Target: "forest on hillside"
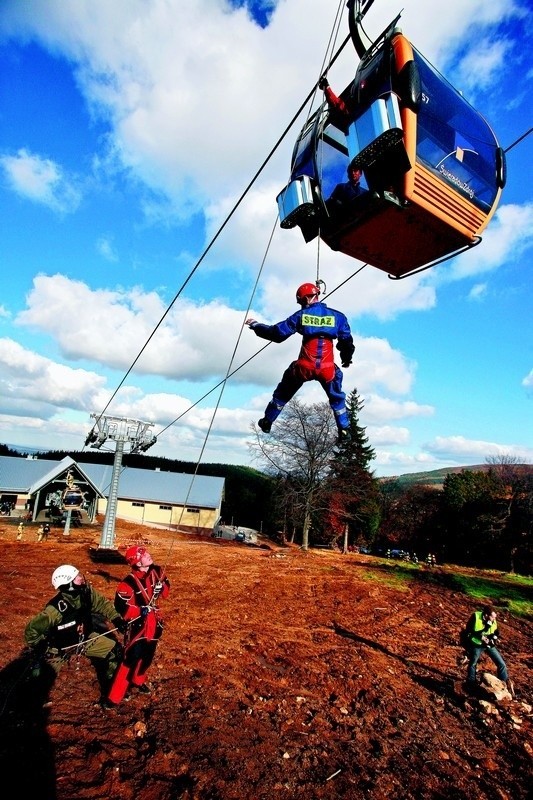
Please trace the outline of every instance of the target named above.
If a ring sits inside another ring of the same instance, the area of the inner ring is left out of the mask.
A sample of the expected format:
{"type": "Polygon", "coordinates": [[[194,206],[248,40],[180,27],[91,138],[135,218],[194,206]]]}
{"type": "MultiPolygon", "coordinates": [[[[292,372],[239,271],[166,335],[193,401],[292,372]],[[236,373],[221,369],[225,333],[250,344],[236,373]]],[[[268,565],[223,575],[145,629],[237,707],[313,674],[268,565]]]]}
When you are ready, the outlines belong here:
{"type": "MultiPolygon", "coordinates": [[[[307,470],[301,471],[301,458],[290,468],[262,472],[248,467],[219,464],[199,464],[139,454],[124,454],[123,466],[143,469],[216,476],[225,478],[225,496],[221,512],[226,523],[258,529],[276,541],[345,550],[359,548],[383,555],[389,550],[401,550],[421,560],[431,553],[438,561],[533,575],[533,467],[504,458],[472,467],[452,468],[387,479],[375,479],[368,466],[373,452],[355,418],[355,436],[344,453],[336,453],[332,461],[331,448],[325,448],[323,468],[310,477],[307,470]]],[[[68,455],[79,463],[113,463],[113,453],[98,451],[51,451],[37,453],[34,457],[58,461],[68,455]]],[[[0,444],[0,455],[22,457],[27,455],[0,444]]],[[[272,437],[268,441],[273,453],[289,445],[272,437]]],[[[317,463],[317,452],[308,434],[306,442],[311,449],[308,462],[317,463]]],[[[291,430],[290,410],[281,437],[291,430]]],[[[314,412],[322,414],[324,404],[317,404],[314,412]]],[[[307,421],[313,409],[306,408],[304,417],[307,421]]],[[[302,441],[301,432],[296,430],[295,441],[302,441]]],[[[296,413],[297,425],[302,418],[296,413]]]]}

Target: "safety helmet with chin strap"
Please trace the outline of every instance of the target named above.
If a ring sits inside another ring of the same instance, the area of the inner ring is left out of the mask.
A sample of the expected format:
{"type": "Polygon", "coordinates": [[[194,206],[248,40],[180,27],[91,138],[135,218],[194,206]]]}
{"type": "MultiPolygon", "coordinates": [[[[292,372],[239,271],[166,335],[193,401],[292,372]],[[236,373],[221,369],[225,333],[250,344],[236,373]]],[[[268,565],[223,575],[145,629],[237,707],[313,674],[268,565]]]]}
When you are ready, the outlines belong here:
{"type": "Polygon", "coordinates": [[[303,283],[297,290],[296,294],[296,298],[297,302],[301,305],[303,304],[306,298],[314,297],[318,297],[320,293],[320,288],[316,284],[312,283],[303,283]]]}
{"type": "Polygon", "coordinates": [[[79,573],[78,569],[72,565],[64,564],[55,569],[52,575],[52,584],[55,590],[61,586],[70,584],[76,577],[79,573]]]}
{"type": "Polygon", "coordinates": [[[144,555],[148,552],[146,547],[139,546],[134,545],[128,548],[125,553],[125,558],[128,563],[132,566],[137,566],[144,555]]]}

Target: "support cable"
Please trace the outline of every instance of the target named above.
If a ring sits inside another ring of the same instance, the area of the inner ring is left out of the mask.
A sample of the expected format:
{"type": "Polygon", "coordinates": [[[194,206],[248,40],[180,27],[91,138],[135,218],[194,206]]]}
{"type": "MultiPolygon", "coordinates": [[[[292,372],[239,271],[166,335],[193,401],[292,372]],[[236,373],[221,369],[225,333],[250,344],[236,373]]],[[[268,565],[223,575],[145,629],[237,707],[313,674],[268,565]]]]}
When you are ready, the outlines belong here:
{"type": "MultiPolygon", "coordinates": [[[[309,120],[311,109],[314,105],[318,88],[318,84],[322,75],[326,75],[331,65],[337,59],[333,57],[328,61],[330,50],[332,54],[337,41],[338,36],[342,19],[344,0],[339,0],[336,14],[321,66],[319,75],[308,114],[307,121],[309,120]]],[[[320,287],[320,268],[321,246],[320,227],[317,239],[316,256],[316,284],[320,287]]],[[[316,164],[319,176],[322,177],[322,158],[320,164],[316,164]]],[[[338,55],[351,38],[349,35],[339,50],[338,55]]]]}
{"type": "MultiPolygon", "coordinates": [[[[191,405],[176,418],[165,427],[161,429],[157,435],[157,439],[165,432],[183,417],[211,394],[215,390],[247,365],[273,343],[269,341],[232,371],[227,374],[225,378],[216,384],[193,404],[191,405]]],[[[368,264],[365,263],[356,270],[336,287],[324,296],[328,298],[363,270],[368,264]]]]}
{"type": "MultiPolygon", "coordinates": [[[[103,415],[123,385],[159,328],[210,250],[262,172],[294,124],[309,101],[316,93],[318,85],[315,85],[300,106],[246,187],[222,223],[188,275],[162,316],[109,399],[101,413],[103,415]]],[[[348,35],[329,63],[330,67],[340,55],[343,49],[350,40],[348,35]]]]}
{"type": "Polygon", "coordinates": [[[530,134],[533,132],[533,127],[531,128],[530,128],[520,136],[511,144],[506,148],[504,150],[505,153],[507,153],[530,134]]]}
{"type": "MultiPolygon", "coordinates": [[[[276,217],[258,273],[250,296],[248,305],[228,365],[224,379],[218,385],[220,389],[219,395],[211,416],[210,422],[190,481],[187,493],[182,505],[181,512],[176,525],[176,529],[179,530],[192,488],[195,479],[198,473],[199,468],[222,398],[229,377],[237,371],[232,369],[245,324],[245,320],[248,318],[252,304],[269,250],[278,224],[278,217],[276,217]]],[[[167,552],[167,562],[174,543],[172,540],[167,552]]],[[[166,572],[166,564],[162,571],[166,572]]]]}

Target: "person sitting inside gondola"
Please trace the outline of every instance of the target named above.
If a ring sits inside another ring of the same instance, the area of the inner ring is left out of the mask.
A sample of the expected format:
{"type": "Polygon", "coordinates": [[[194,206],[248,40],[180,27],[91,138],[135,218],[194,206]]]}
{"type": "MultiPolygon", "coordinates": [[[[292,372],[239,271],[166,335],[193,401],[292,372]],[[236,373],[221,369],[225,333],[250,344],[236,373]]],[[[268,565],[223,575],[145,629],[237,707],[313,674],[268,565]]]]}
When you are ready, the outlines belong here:
{"type": "Polygon", "coordinates": [[[350,164],[347,169],[348,181],[337,184],[330,197],[330,201],[334,203],[343,205],[357,197],[361,196],[364,191],[360,184],[362,173],[360,169],[350,164]]]}
{"type": "Polygon", "coordinates": [[[326,203],[329,212],[332,217],[336,217],[343,216],[353,210],[354,201],[368,193],[360,184],[362,172],[359,168],[350,163],[347,169],[348,181],[337,184],[326,203]]]}

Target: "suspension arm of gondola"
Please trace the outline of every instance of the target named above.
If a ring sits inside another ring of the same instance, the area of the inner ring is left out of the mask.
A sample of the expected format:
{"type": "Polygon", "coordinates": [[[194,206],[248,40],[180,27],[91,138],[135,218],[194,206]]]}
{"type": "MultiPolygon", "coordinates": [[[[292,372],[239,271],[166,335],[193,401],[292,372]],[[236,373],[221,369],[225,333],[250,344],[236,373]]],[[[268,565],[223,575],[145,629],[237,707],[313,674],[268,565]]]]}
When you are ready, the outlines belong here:
{"type": "Polygon", "coordinates": [[[361,36],[361,32],[360,23],[372,5],[375,0],[367,0],[362,5],[361,0],[347,0],[348,16],[348,21],[351,38],[358,56],[361,60],[366,53],[367,49],[363,43],[361,36]]]}

